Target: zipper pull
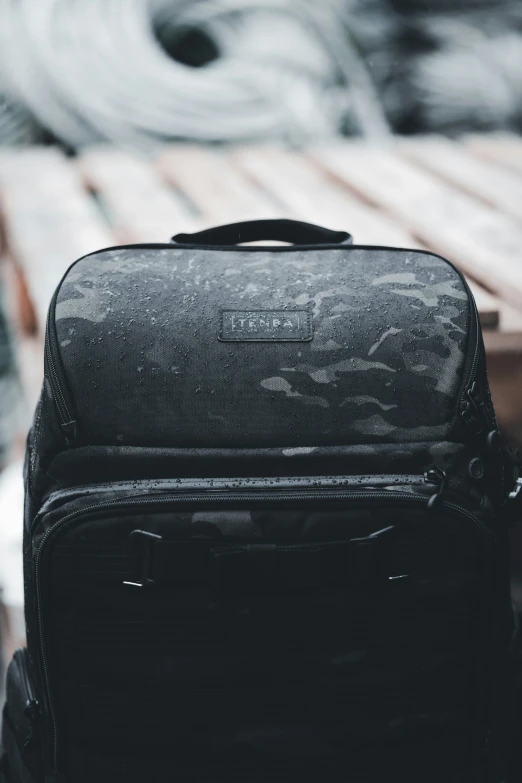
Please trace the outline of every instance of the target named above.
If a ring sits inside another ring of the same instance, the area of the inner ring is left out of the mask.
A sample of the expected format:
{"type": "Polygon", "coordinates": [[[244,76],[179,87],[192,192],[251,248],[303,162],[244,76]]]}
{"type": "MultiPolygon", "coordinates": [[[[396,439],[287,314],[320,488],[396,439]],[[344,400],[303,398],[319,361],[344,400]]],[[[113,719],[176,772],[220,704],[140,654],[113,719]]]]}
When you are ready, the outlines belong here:
{"type": "Polygon", "coordinates": [[[465,393],[467,400],[464,401],[461,410],[461,417],[470,431],[476,435],[481,434],[484,430],[484,422],[489,429],[489,418],[485,404],[478,392],[476,382],[472,384],[465,393]]]}
{"type": "Polygon", "coordinates": [[[509,525],[513,525],[518,522],[522,514],[522,477],[518,476],[515,480],[514,488],[509,492],[506,506],[507,510],[507,517],[509,525]]]}
{"type": "Polygon", "coordinates": [[[446,487],[447,475],[440,467],[436,466],[427,471],[424,475],[426,483],[438,484],[438,491],[429,498],[427,505],[428,510],[432,511],[437,509],[442,500],[442,496],[446,487]]]}
{"type": "Polygon", "coordinates": [[[60,424],[63,431],[67,447],[73,447],[77,441],[78,435],[78,429],[76,420],[71,420],[71,421],[60,424]]]}
{"type": "Polygon", "coordinates": [[[29,731],[24,742],[24,748],[28,748],[34,739],[36,732],[36,724],[39,717],[39,702],[35,699],[27,700],[24,710],[25,717],[29,719],[30,725],[29,731]]]}
{"type": "Polygon", "coordinates": [[[509,499],[511,502],[515,502],[520,499],[520,494],[522,490],[522,477],[517,477],[514,488],[509,494],[509,499]]]}
{"type": "Polygon", "coordinates": [[[500,433],[498,429],[493,429],[488,433],[487,438],[487,445],[489,450],[495,453],[500,451],[501,447],[501,437],[500,433]]]}
{"type": "Polygon", "coordinates": [[[501,442],[500,433],[497,428],[496,423],[491,417],[486,404],[477,390],[477,385],[475,381],[467,390],[465,394],[468,399],[464,401],[461,410],[460,415],[467,427],[475,436],[487,431],[486,443],[489,450],[496,453],[500,448],[501,442]]]}

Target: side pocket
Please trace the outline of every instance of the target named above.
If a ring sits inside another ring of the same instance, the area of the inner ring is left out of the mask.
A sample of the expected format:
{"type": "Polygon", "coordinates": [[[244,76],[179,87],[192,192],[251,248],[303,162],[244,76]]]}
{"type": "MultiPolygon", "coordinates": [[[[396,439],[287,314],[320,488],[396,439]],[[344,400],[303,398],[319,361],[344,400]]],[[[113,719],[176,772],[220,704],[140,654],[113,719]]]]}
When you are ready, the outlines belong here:
{"type": "Polygon", "coordinates": [[[510,646],[510,671],[512,679],[512,686],[514,701],[513,730],[510,775],[508,779],[509,783],[516,783],[522,779],[522,639],[521,616],[513,603],[514,630],[510,646]]]}
{"type": "Polygon", "coordinates": [[[42,777],[40,726],[40,709],[30,674],[27,648],[16,650],[7,671],[6,690],[6,703],[4,708],[2,724],[2,761],[0,767],[7,783],[37,783],[42,777]]]}

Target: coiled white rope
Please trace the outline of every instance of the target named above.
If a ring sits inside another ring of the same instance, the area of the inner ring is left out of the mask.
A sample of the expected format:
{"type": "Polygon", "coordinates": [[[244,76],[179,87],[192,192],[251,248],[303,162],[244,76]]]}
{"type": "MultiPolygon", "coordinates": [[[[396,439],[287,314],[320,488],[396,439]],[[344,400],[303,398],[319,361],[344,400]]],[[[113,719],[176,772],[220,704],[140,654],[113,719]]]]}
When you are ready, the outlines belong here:
{"type": "Polygon", "coordinates": [[[327,137],[346,130],[374,137],[387,133],[387,125],[368,73],[347,32],[347,0],[129,0],[0,0],[0,71],[12,94],[32,111],[43,125],[73,148],[106,140],[148,151],[161,141],[178,137],[204,141],[233,141],[281,137],[297,142],[327,137]],[[197,69],[170,58],[159,42],[153,29],[166,25],[172,38],[194,28],[206,33],[219,51],[216,59],[197,69]]]}
{"type": "Polygon", "coordinates": [[[427,128],[434,127],[443,131],[461,132],[471,128],[481,130],[503,129],[520,130],[522,122],[522,36],[519,31],[506,29],[494,31],[483,30],[467,21],[444,18],[437,22],[431,21],[429,28],[432,35],[437,36],[440,42],[440,48],[421,59],[412,75],[411,82],[413,90],[418,97],[418,109],[427,128]]]}

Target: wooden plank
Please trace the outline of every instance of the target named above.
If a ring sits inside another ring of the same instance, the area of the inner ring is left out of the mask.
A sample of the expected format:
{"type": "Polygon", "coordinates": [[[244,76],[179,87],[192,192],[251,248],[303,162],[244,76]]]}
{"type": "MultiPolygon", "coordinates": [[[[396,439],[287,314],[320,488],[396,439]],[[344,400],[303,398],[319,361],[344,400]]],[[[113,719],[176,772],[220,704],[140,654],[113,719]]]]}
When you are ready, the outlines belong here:
{"type": "Polygon", "coordinates": [[[40,391],[43,379],[43,363],[44,345],[43,334],[39,332],[35,334],[37,324],[31,324],[34,328],[28,332],[25,309],[29,306],[34,317],[33,306],[28,297],[24,297],[21,306],[19,292],[20,283],[25,286],[25,279],[22,275],[19,267],[6,258],[0,257],[1,273],[1,280],[4,290],[5,315],[9,323],[17,369],[24,400],[20,400],[20,421],[16,423],[20,430],[17,435],[23,437],[23,443],[13,443],[14,448],[20,447],[21,455],[25,448],[25,438],[36,404],[40,391]]]}
{"type": "Polygon", "coordinates": [[[493,296],[481,286],[467,277],[467,281],[471,289],[475,299],[479,313],[481,324],[483,329],[494,329],[498,326],[499,322],[500,303],[498,299],[493,296]]]}
{"type": "Polygon", "coordinates": [[[98,194],[109,215],[117,240],[122,243],[168,242],[174,233],[197,230],[200,226],[198,217],[180,196],[161,180],[153,165],[145,159],[119,149],[104,146],[88,148],[78,157],[78,165],[86,184],[98,194]]]}
{"type": "Polygon", "coordinates": [[[510,218],[445,185],[432,176],[400,158],[389,148],[364,146],[358,143],[347,142],[336,146],[314,150],[314,158],[325,167],[341,181],[370,201],[391,213],[429,247],[458,264],[466,273],[516,307],[522,307],[522,265],[520,261],[520,248],[522,244],[522,226],[510,218]]]}
{"type": "Polygon", "coordinates": [[[471,153],[484,160],[497,164],[518,175],[522,174],[522,140],[518,135],[504,133],[506,134],[482,135],[470,135],[465,138],[466,144],[471,153]]]}
{"type": "Polygon", "coordinates": [[[48,305],[56,286],[69,265],[80,256],[113,243],[112,236],[101,220],[94,205],[83,190],[75,168],[56,148],[29,148],[0,152],[0,210],[3,220],[8,252],[22,270],[35,313],[39,329],[44,330],[48,305]]]}
{"type": "MultiPolygon", "coordinates": [[[[18,648],[26,646],[24,607],[7,605],[0,600],[0,640],[2,643],[2,655],[6,665],[10,662],[14,653],[18,648]]],[[[0,687],[0,707],[2,705],[3,687],[0,687]]]]}
{"type": "Polygon", "coordinates": [[[44,375],[44,343],[42,337],[21,337],[16,343],[16,351],[18,371],[24,399],[23,414],[23,435],[31,425],[41,389],[44,375]]]}
{"type": "Polygon", "coordinates": [[[452,142],[442,137],[416,137],[397,145],[399,152],[407,158],[432,172],[453,185],[518,220],[522,220],[522,178],[508,171],[473,156],[464,145],[452,142]]]}
{"type": "Polygon", "coordinates": [[[9,661],[15,649],[25,642],[25,628],[23,608],[24,599],[23,584],[23,568],[22,547],[24,490],[23,481],[23,460],[21,459],[7,467],[2,473],[0,479],[0,517],[2,521],[0,528],[0,588],[2,595],[0,606],[0,639],[2,643],[5,659],[9,661]]]}
{"type": "Polygon", "coordinates": [[[499,315],[497,328],[492,330],[486,329],[483,331],[486,351],[488,355],[497,354],[522,354],[522,311],[512,307],[504,302],[498,302],[499,315]]]}
{"type": "Polygon", "coordinates": [[[10,292],[13,298],[13,305],[16,301],[16,316],[20,325],[21,330],[28,336],[34,336],[39,333],[39,328],[35,305],[32,300],[29,292],[28,283],[21,267],[9,259],[5,258],[5,266],[12,275],[12,283],[10,292]]]}
{"type": "Polygon", "coordinates": [[[285,216],[323,225],[328,228],[349,231],[357,244],[386,245],[397,247],[418,247],[419,243],[403,228],[375,209],[360,202],[331,179],[326,172],[322,172],[302,155],[274,147],[245,147],[230,152],[230,160],[262,187],[279,199],[285,208],[285,216]]]}
{"type": "MultiPolygon", "coordinates": [[[[406,230],[382,213],[353,198],[347,190],[337,185],[302,155],[276,148],[249,148],[237,149],[230,153],[231,160],[268,190],[273,189],[274,193],[287,207],[287,214],[295,218],[319,223],[327,227],[336,229],[345,228],[353,233],[358,244],[372,244],[411,248],[420,247],[421,243],[406,230]]],[[[498,303],[487,291],[476,283],[472,284],[482,324],[486,328],[494,328],[498,322],[498,303]]]]}
{"type": "Polygon", "coordinates": [[[512,442],[522,443],[522,414],[520,404],[520,389],[522,385],[522,350],[519,343],[518,350],[515,345],[511,351],[503,349],[497,352],[487,349],[488,374],[494,406],[497,418],[501,427],[512,442]]]}
{"type": "Polygon", "coordinates": [[[215,224],[235,222],[243,220],[282,217],[284,211],[279,203],[257,187],[239,171],[230,164],[226,157],[204,147],[189,145],[172,145],[162,154],[157,163],[159,169],[166,178],[188,196],[201,212],[205,225],[210,226],[215,224]]]}

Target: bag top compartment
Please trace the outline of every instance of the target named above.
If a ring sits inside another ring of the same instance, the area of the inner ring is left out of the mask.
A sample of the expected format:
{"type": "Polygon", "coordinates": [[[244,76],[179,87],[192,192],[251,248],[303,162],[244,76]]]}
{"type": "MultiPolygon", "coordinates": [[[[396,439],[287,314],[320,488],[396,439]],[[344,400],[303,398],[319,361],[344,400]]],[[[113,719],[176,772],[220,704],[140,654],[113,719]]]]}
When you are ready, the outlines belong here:
{"type": "Polygon", "coordinates": [[[190,447],[305,447],[451,439],[452,425],[475,348],[468,345],[475,317],[463,279],[449,263],[426,252],[352,246],[215,248],[159,245],[115,248],[88,255],[72,266],[62,282],[50,311],[49,339],[65,396],[74,410],[82,444],[190,447]]]}

